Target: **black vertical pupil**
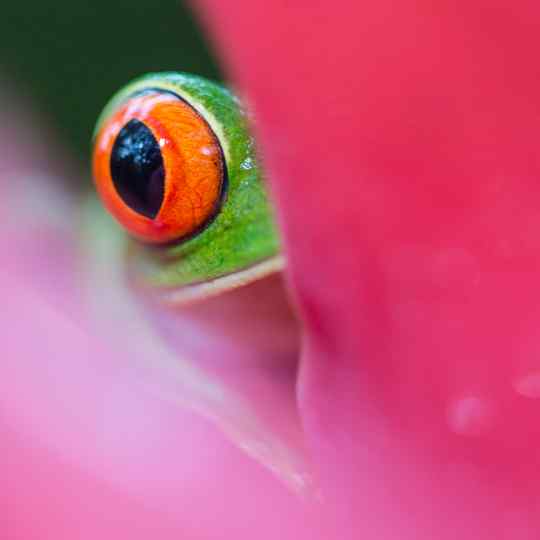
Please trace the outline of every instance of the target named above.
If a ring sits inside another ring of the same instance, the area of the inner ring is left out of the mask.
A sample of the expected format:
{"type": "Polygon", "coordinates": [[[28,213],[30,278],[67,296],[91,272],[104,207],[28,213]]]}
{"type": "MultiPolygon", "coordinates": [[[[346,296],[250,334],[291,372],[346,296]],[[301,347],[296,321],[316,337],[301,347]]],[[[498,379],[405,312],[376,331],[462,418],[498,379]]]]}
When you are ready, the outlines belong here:
{"type": "Polygon", "coordinates": [[[158,143],[149,128],[141,121],[132,118],[119,132],[112,148],[110,160],[110,167],[113,183],[119,195],[127,205],[135,211],[149,218],[155,218],[161,207],[164,195],[164,182],[165,176],[162,156],[158,143]]]}

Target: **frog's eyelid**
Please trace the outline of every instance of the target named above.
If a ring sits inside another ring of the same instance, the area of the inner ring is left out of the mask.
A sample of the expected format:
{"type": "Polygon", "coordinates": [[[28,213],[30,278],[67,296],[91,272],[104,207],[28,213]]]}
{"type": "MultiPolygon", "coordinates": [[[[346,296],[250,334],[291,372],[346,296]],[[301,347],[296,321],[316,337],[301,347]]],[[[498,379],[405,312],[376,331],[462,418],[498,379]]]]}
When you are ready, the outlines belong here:
{"type": "MultiPolygon", "coordinates": [[[[135,81],[127,86],[114,97],[98,118],[97,124],[93,136],[95,138],[103,122],[111,113],[116,108],[133,94],[151,89],[171,92],[176,95],[196,111],[208,124],[215,134],[221,145],[227,163],[231,158],[231,150],[227,135],[222,124],[217,118],[197,97],[193,92],[186,91],[182,84],[185,82],[182,75],[178,74],[173,74],[165,73],[163,74],[153,74],[147,75],[140,79],[135,81]]],[[[227,90],[223,88],[219,88],[220,92],[235,104],[240,115],[244,117],[244,112],[241,104],[238,98],[227,90]]],[[[214,89],[218,89],[217,85],[214,89]]]]}

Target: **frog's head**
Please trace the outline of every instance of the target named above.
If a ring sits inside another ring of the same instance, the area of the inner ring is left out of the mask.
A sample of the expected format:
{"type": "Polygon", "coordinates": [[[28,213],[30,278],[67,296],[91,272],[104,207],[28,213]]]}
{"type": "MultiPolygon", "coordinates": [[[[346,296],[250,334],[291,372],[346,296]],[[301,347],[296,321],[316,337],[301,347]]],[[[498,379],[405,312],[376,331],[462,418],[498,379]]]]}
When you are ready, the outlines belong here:
{"type": "Polygon", "coordinates": [[[114,96],[101,115],[96,128],[93,167],[96,186],[105,206],[135,240],[129,243],[129,255],[134,276],[174,302],[195,300],[246,284],[278,271],[283,267],[278,238],[254,142],[248,131],[246,115],[239,102],[228,90],[201,77],[179,73],[158,73],[145,76],[128,85],[114,96]]]}

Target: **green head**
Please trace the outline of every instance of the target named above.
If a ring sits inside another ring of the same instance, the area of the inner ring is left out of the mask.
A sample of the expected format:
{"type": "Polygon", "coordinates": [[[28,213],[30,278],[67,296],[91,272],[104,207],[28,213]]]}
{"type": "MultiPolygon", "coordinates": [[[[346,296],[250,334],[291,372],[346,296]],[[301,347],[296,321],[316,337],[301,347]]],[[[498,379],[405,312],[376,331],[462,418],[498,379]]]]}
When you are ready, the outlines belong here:
{"type": "Polygon", "coordinates": [[[106,207],[134,238],[126,240],[127,254],[136,279],[159,290],[167,297],[182,301],[216,293],[254,280],[281,269],[283,265],[279,241],[254,142],[249,132],[246,114],[237,98],[222,86],[196,76],[182,73],[158,73],[143,76],[119,91],[106,106],[97,123],[94,138],[94,175],[96,186],[106,207]]]}

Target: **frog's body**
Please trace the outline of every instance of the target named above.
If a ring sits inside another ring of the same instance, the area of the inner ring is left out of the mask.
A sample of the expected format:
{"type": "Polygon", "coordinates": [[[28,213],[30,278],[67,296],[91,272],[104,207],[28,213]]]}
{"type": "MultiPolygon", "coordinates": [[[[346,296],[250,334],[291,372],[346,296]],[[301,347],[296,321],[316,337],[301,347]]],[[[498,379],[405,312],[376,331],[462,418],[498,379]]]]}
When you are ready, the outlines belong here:
{"type": "Polygon", "coordinates": [[[156,246],[135,240],[129,242],[128,255],[138,280],[157,289],[168,298],[178,301],[216,293],[254,280],[281,269],[283,265],[279,240],[267,196],[253,140],[247,129],[246,116],[237,99],[225,88],[196,76],[179,73],[159,73],[146,75],[130,84],[115,95],[102,113],[96,128],[97,134],[107,118],[131,97],[149,90],[172,93],[189,104],[208,124],[221,146],[225,167],[223,194],[218,210],[206,224],[179,242],[156,246]]]}

